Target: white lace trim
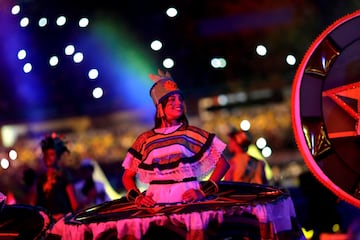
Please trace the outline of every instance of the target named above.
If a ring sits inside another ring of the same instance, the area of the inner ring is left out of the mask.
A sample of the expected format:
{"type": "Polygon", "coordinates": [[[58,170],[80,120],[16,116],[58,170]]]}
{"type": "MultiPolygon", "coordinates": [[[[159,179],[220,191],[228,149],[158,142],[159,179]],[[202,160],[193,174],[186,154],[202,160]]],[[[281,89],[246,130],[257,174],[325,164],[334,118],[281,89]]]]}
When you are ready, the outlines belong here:
{"type": "Polygon", "coordinates": [[[156,133],[167,134],[172,133],[174,132],[182,126],[182,123],[180,123],[180,124],[169,127],[159,128],[154,129],[154,130],[156,133]]]}
{"type": "Polygon", "coordinates": [[[216,137],[215,137],[210,147],[204,154],[201,159],[193,163],[185,163],[187,164],[180,163],[175,169],[160,170],[156,168],[152,171],[137,168],[137,164],[132,164],[131,167],[133,170],[137,169],[139,180],[145,183],[149,183],[153,180],[165,180],[163,179],[171,180],[181,180],[185,178],[192,177],[202,178],[206,176],[213,170],[215,166],[226,146],[225,144],[216,137]]]}

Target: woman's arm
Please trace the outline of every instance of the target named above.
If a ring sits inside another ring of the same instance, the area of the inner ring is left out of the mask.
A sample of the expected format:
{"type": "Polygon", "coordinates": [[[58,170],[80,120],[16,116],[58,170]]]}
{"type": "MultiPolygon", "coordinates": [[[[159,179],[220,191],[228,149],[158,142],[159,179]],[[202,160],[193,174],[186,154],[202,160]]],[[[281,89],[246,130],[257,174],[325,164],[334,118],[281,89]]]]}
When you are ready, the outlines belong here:
{"type": "Polygon", "coordinates": [[[155,205],[156,203],[152,198],[151,196],[146,196],[142,194],[138,188],[137,189],[135,178],[136,174],[137,173],[131,170],[127,169],[124,172],[122,179],[123,183],[123,184],[127,192],[126,198],[130,201],[134,201],[135,205],[139,207],[143,206],[147,207],[151,207],[155,205]]]}
{"type": "Polygon", "coordinates": [[[133,171],[128,169],[125,169],[124,173],[122,177],[122,182],[126,191],[130,191],[132,189],[136,190],[140,192],[136,185],[135,176],[136,176],[136,172],[133,171]]]}
{"type": "Polygon", "coordinates": [[[214,170],[209,178],[209,180],[211,180],[215,182],[216,183],[220,181],[224,176],[230,167],[230,165],[223,155],[222,154],[216,165],[214,170]]]}
{"type": "Polygon", "coordinates": [[[66,191],[68,195],[69,200],[71,205],[72,210],[74,211],[78,210],[79,206],[75,193],[75,189],[73,184],[68,184],[66,187],[66,191]]]}

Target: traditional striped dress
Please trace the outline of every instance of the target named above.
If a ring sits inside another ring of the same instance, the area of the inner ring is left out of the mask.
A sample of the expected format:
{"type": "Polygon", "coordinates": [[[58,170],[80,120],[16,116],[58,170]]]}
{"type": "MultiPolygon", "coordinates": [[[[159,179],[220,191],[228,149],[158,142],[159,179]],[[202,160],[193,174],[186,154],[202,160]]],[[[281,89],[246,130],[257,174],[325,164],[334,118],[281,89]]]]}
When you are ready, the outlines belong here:
{"type": "Polygon", "coordinates": [[[156,202],[161,203],[176,203],[182,201],[182,194],[187,190],[191,188],[199,189],[199,180],[208,175],[214,168],[226,146],[222,141],[213,134],[199,128],[192,126],[185,126],[181,124],[179,125],[165,128],[153,129],[140,135],[128,151],[123,163],[123,167],[137,172],[137,176],[141,182],[149,184],[146,194],[151,195],[156,202]]]}

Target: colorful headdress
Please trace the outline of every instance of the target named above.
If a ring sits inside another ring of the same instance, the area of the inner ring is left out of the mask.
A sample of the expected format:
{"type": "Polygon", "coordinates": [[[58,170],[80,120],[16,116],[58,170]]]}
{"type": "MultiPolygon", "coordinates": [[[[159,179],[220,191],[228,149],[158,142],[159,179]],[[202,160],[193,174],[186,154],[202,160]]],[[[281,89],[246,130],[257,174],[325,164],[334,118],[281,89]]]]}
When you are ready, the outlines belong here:
{"type": "Polygon", "coordinates": [[[159,69],[158,71],[158,75],[153,74],[149,74],[150,79],[154,81],[154,83],[150,90],[150,95],[155,105],[158,105],[162,99],[163,99],[171,94],[175,93],[179,93],[182,94],[182,92],[178,87],[176,83],[171,76],[169,72],[164,73],[164,72],[159,69]]]}
{"type": "Polygon", "coordinates": [[[69,151],[63,138],[65,137],[58,136],[56,133],[52,133],[51,135],[47,135],[41,142],[41,148],[43,152],[47,150],[48,149],[55,149],[57,156],[61,156],[64,152],[69,152],[69,151]]]}

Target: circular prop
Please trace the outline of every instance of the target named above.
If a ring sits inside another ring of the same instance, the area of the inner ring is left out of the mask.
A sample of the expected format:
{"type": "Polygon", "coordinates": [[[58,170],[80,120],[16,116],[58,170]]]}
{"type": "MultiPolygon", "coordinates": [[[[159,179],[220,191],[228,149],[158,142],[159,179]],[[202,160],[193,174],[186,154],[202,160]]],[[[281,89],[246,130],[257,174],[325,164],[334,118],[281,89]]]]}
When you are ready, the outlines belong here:
{"type": "Polygon", "coordinates": [[[294,80],[292,91],[292,123],[296,142],[306,164],[312,173],[321,183],[340,198],[359,208],[360,205],[360,101],[360,11],[356,11],[337,20],[318,36],[309,48],[297,70],[294,80]]]}
{"type": "Polygon", "coordinates": [[[194,203],[184,204],[174,204],[160,205],[150,208],[138,208],[132,202],[128,202],[125,197],[111,201],[80,211],[75,214],[65,217],[65,223],[74,225],[94,223],[121,220],[121,219],[140,218],[168,215],[176,213],[181,214],[198,211],[203,211],[220,209],[225,207],[244,206],[268,203],[280,199],[284,199],[288,197],[288,194],[282,189],[274,187],[257,184],[253,184],[240,182],[228,182],[224,181],[219,184],[219,192],[215,195],[209,197],[206,201],[202,201],[194,203]]]}

